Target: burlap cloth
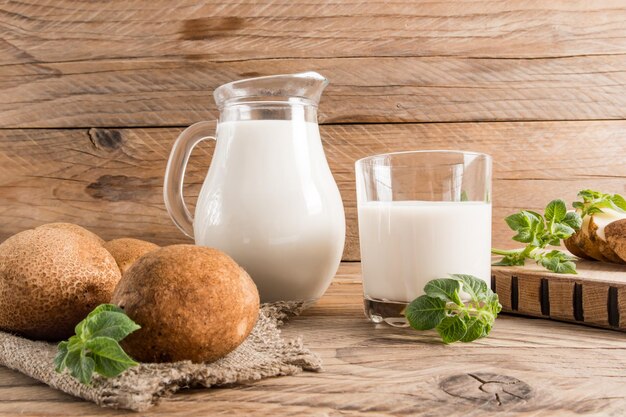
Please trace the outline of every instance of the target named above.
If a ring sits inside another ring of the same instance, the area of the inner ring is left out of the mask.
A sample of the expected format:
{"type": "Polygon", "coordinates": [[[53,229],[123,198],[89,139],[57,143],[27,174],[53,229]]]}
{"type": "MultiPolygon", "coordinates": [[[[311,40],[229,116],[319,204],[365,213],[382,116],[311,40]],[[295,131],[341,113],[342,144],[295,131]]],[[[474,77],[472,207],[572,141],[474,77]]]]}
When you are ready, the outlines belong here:
{"type": "Polygon", "coordinates": [[[0,364],[23,373],[67,393],[93,402],[101,406],[142,411],[156,404],[160,398],[187,387],[208,387],[250,381],[274,376],[294,374],[302,370],[319,371],[322,365],[319,357],[304,347],[300,339],[288,341],[282,337],[278,328],[285,319],[300,312],[302,305],[290,303],[275,303],[262,306],[257,324],[249,336],[237,349],[218,361],[208,364],[194,364],[188,361],[162,364],[144,364],[131,368],[116,378],[107,379],[95,375],[91,386],[84,386],[66,373],[60,374],[54,371],[53,359],[56,352],[56,344],[34,341],[0,331],[0,364]]]}

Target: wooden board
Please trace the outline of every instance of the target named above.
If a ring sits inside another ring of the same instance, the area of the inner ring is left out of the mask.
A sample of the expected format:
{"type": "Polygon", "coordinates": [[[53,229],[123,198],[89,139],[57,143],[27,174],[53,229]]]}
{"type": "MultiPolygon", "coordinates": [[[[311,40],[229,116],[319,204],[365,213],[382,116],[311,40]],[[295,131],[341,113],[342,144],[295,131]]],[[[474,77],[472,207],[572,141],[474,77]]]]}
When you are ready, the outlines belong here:
{"type": "MultiPolygon", "coordinates": [[[[442,345],[433,332],[421,332],[373,325],[363,317],[359,263],[343,265],[329,290],[316,306],[288,324],[283,333],[288,337],[302,336],[305,343],[323,358],[324,372],[269,379],[222,389],[192,390],[177,394],[141,416],[203,416],[224,414],[240,416],[399,416],[406,415],[475,417],[500,414],[510,417],[526,417],[621,416],[626,405],[626,336],[620,333],[546,320],[501,316],[489,337],[469,344],[442,345]]],[[[18,373],[0,367],[0,415],[63,416],[138,415],[101,408],[58,392],[18,373]]]]}
{"type": "Polygon", "coordinates": [[[626,27],[626,5],[621,0],[536,2],[528,0],[488,1],[372,1],[356,4],[339,0],[313,0],[306,3],[283,1],[243,2],[140,0],[130,2],[118,0],[94,3],[59,0],[52,2],[5,2],[0,13],[0,127],[61,127],[180,126],[217,117],[211,94],[219,84],[238,78],[315,69],[328,76],[332,82],[324,96],[320,114],[322,123],[378,122],[613,119],[626,117],[626,27]]]}
{"type": "Polygon", "coordinates": [[[552,273],[532,263],[522,267],[492,267],[492,286],[499,295],[503,309],[506,313],[554,319],[623,331],[626,331],[626,266],[582,260],[577,263],[577,275],[552,273]]]}
{"type": "MultiPolygon", "coordinates": [[[[63,221],[79,223],[108,239],[123,236],[131,236],[166,244],[189,242],[170,222],[162,202],[162,178],[171,145],[181,128],[152,129],[0,130],[0,241],[14,233],[48,222],[63,221]]],[[[550,199],[559,197],[573,202],[579,189],[589,188],[625,193],[626,122],[616,122],[414,124],[322,126],[321,132],[328,160],[343,197],[347,218],[347,240],[344,260],[359,260],[353,161],[364,156],[383,152],[413,149],[464,149],[491,153],[494,157],[494,209],[493,232],[495,246],[508,248],[515,244],[502,218],[521,208],[541,210],[550,199]]],[[[187,195],[191,205],[195,201],[210,162],[213,144],[207,143],[200,146],[192,158],[187,173],[187,195]]]]}

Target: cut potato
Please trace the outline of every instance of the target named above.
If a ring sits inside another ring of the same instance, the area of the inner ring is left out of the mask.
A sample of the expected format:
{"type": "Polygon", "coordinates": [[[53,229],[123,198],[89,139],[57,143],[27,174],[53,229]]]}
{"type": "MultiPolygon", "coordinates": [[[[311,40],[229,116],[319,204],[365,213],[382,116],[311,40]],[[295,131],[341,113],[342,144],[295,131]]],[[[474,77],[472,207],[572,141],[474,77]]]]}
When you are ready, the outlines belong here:
{"type": "Polygon", "coordinates": [[[598,213],[591,216],[588,228],[588,232],[591,241],[602,255],[611,262],[621,264],[625,263],[611,248],[605,239],[605,227],[609,224],[615,221],[613,217],[610,213],[598,213]]]}
{"type": "Polygon", "coordinates": [[[599,261],[623,264],[626,263],[626,252],[623,258],[613,249],[618,246],[618,236],[615,228],[612,235],[612,243],[608,243],[605,229],[611,224],[626,218],[626,214],[609,208],[604,208],[602,213],[597,213],[583,217],[582,227],[573,235],[568,239],[564,241],[565,245],[570,252],[576,256],[588,259],[594,259],[599,261]]]}
{"type": "Polygon", "coordinates": [[[605,262],[609,262],[609,259],[602,254],[598,248],[596,243],[591,238],[590,230],[590,226],[591,216],[585,216],[582,225],[580,229],[576,234],[577,236],[576,240],[578,248],[582,251],[589,257],[596,260],[605,262]]]}
{"type": "Polygon", "coordinates": [[[605,227],[604,232],[606,239],[607,243],[612,250],[624,261],[626,261],[626,219],[619,219],[621,220],[614,221],[610,223],[605,227]]]}
{"type": "Polygon", "coordinates": [[[591,260],[596,260],[589,256],[583,251],[579,245],[579,239],[581,233],[577,232],[569,238],[563,241],[564,245],[568,249],[570,253],[580,258],[591,260]]]}

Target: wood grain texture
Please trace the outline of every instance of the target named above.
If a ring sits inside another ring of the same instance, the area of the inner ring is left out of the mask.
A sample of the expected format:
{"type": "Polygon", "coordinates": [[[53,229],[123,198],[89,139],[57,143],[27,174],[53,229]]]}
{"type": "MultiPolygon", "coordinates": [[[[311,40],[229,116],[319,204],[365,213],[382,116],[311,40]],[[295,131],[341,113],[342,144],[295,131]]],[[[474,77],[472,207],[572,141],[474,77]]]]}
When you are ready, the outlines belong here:
{"type": "Polygon", "coordinates": [[[349,2],[337,0],[312,0],[304,4],[288,1],[230,2],[182,0],[174,4],[166,0],[110,1],[105,4],[60,0],[48,3],[29,1],[4,2],[0,20],[3,42],[2,63],[39,62],[173,56],[208,56],[216,60],[236,60],[257,58],[383,56],[498,56],[514,58],[624,53],[626,8],[620,0],[594,2],[558,0],[548,3],[525,0],[510,0],[494,3],[486,0],[440,1],[349,2]]]}
{"type": "MultiPolygon", "coordinates": [[[[497,414],[511,417],[586,416],[620,416],[626,404],[626,377],[623,372],[626,362],[624,334],[551,321],[501,316],[489,337],[469,344],[442,345],[434,332],[419,332],[370,324],[363,316],[359,268],[357,264],[344,264],[327,293],[314,308],[287,324],[284,333],[287,337],[302,336],[306,344],[323,358],[324,372],[269,379],[223,389],[195,390],[179,393],[142,415],[194,416],[222,414],[256,416],[401,416],[405,415],[436,416],[440,415],[474,417],[497,414]]],[[[0,415],[67,416],[137,415],[104,409],[57,392],[15,372],[0,367],[0,415]]]]}
{"type": "MultiPolygon", "coordinates": [[[[13,233],[48,222],[65,221],[78,223],[95,231],[107,239],[123,236],[137,237],[163,244],[188,242],[169,220],[162,203],[162,178],[171,145],[181,128],[152,129],[0,130],[0,213],[3,219],[0,229],[0,239],[5,239],[13,233]]],[[[347,240],[344,260],[359,260],[353,161],[366,155],[410,149],[463,149],[491,153],[494,157],[494,206],[493,239],[495,246],[512,247],[511,234],[501,218],[521,208],[541,210],[549,199],[558,198],[573,202],[579,189],[590,188],[622,193],[626,192],[626,166],[623,162],[626,151],[626,122],[616,122],[404,124],[382,125],[339,125],[323,126],[321,131],[328,160],[343,197],[347,219],[347,240]]],[[[209,164],[213,144],[205,143],[194,152],[186,177],[188,200],[193,206],[209,164]]]]}
{"type": "Polygon", "coordinates": [[[529,262],[523,267],[492,267],[492,274],[496,282],[496,290],[503,306],[503,310],[508,313],[561,320],[622,331],[626,331],[622,317],[626,316],[626,266],[591,261],[579,260],[577,264],[577,274],[556,274],[529,262]],[[518,293],[518,305],[515,309],[513,291],[518,293]],[[542,290],[541,280],[548,281],[542,290]]]}
{"type": "Polygon", "coordinates": [[[0,127],[182,126],[217,116],[210,92],[219,85],[237,78],[316,69],[332,80],[319,112],[323,123],[450,121],[618,119],[626,117],[626,6],[621,0],[536,2],[528,0],[488,1],[446,1],[348,2],[336,0],[242,2],[142,0],[130,2],[115,0],[104,4],[63,0],[52,2],[6,1],[0,10],[0,127]]]}
{"type": "Polygon", "coordinates": [[[446,57],[285,59],[232,62],[216,62],[201,60],[143,58],[121,61],[117,60],[22,64],[0,68],[0,127],[170,126],[191,124],[198,121],[215,119],[218,114],[211,94],[217,86],[232,80],[254,76],[317,70],[332,81],[323,96],[319,117],[321,123],[364,122],[410,122],[504,120],[547,120],[618,119],[626,116],[626,55],[612,56],[590,56],[550,59],[482,59],[446,57]]]}

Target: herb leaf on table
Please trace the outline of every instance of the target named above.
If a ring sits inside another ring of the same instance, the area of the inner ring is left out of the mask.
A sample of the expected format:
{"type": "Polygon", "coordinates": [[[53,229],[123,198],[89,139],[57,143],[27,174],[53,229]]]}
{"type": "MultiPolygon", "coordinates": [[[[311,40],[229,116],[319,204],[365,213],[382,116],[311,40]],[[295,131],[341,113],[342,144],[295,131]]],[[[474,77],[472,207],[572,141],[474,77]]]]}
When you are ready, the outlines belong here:
{"type": "MultiPolygon", "coordinates": [[[[555,246],[560,246],[562,240],[567,239],[579,230],[582,224],[582,216],[577,212],[568,212],[566,204],[563,200],[558,199],[550,202],[546,207],[543,215],[529,210],[524,210],[504,218],[507,224],[516,234],[512,239],[521,243],[526,243],[526,247],[521,249],[507,250],[492,249],[492,253],[504,257],[493,265],[506,266],[523,266],[526,259],[532,259],[538,264],[553,272],[576,274],[576,266],[573,258],[564,252],[557,250],[547,252],[543,251],[548,245],[555,246]]],[[[626,200],[623,204],[626,208],[626,200]]]]}
{"type": "Polygon", "coordinates": [[[471,275],[459,274],[454,274],[449,278],[435,279],[426,284],[424,288],[425,294],[412,301],[405,310],[405,316],[411,327],[417,330],[429,330],[434,328],[440,335],[444,343],[449,344],[457,341],[470,342],[488,335],[502,307],[497,296],[487,285],[484,281],[471,275]]]}

